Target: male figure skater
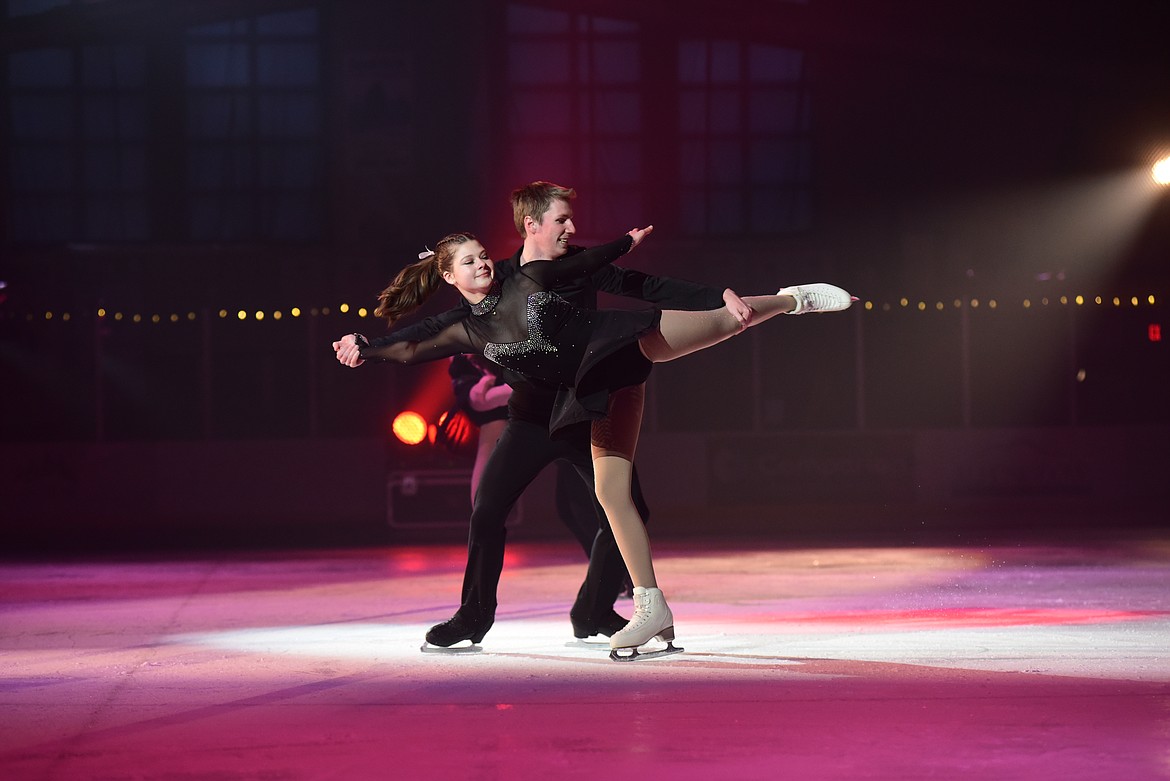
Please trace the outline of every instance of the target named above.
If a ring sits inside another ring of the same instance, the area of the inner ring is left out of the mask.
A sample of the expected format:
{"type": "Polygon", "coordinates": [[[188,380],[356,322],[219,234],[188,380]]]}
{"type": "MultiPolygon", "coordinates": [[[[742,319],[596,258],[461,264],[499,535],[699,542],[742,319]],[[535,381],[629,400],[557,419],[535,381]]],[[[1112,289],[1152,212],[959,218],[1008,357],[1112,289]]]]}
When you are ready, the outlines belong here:
{"type": "MultiPolygon", "coordinates": [[[[429,644],[446,648],[463,641],[480,642],[494,623],[498,582],[502,571],[506,534],[505,521],[516,501],[546,465],[562,459],[573,465],[593,497],[593,474],[588,421],[549,436],[549,423],[558,389],[527,378],[505,375],[513,391],[508,403],[508,422],[485,466],[473,504],[461,604],[452,618],[431,628],[425,636],[429,644]]],[[[583,250],[568,243],[575,232],[571,202],[576,194],[573,189],[540,180],[513,191],[511,198],[515,225],[524,242],[508,261],[495,264],[498,279],[515,272],[528,261],[560,258],[583,250]]],[[[667,308],[690,310],[720,309],[725,305],[724,291],[684,281],[652,276],[611,264],[572,286],[556,290],[558,295],[581,308],[597,309],[597,291],[639,299],[667,308]]],[[[569,615],[576,637],[610,636],[628,623],[612,607],[628,576],[605,515],[594,496],[593,501],[599,520],[586,575],[569,615]]],[[[420,340],[467,316],[466,303],[397,332],[400,339],[420,340]]],[[[644,524],[650,516],[635,471],[632,488],[634,501],[644,524]]],[[[387,341],[371,340],[375,347],[387,341]]]]}

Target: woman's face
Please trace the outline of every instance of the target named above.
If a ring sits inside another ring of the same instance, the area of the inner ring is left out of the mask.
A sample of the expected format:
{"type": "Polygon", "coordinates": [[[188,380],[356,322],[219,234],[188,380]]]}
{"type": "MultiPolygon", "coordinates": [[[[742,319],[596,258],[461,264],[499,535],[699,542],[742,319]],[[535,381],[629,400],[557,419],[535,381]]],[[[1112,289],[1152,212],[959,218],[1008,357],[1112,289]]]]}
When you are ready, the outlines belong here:
{"type": "Polygon", "coordinates": [[[476,302],[490,291],[494,278],[494,264],[481,244],[477,241],[471,240],[458,245],[454,253],[450,270],[442,272],[445,282],[454,286],[466,297],[476,302]]]}

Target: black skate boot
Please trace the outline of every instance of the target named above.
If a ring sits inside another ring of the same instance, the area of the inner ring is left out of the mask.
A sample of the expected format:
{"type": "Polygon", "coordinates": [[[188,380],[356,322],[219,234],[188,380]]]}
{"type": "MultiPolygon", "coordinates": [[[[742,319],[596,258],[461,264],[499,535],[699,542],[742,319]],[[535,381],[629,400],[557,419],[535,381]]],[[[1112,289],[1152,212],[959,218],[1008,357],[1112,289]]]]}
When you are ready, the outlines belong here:
{"type": "Polygon", "coordinates": [[[584,616],[575,610],[570,612],[570,616],[575,638],[582,639],[598,635],[609,637],[626,626],[629,621],[611,609],[600,617],[584,616]]]}
{"type": "MultiPolygon", "coordinates": [[[[466,617],[459,611],[452,618],[434,626],[426,633],[425,639],[428,644],[441,648],[447,648],[464,641],[470,641],[472,645],[479,643],[490,629],[494,622],[494,616],[472,620],[466,617]]],[[[422,650],[427,650],[425,645],[422,650]]]]}

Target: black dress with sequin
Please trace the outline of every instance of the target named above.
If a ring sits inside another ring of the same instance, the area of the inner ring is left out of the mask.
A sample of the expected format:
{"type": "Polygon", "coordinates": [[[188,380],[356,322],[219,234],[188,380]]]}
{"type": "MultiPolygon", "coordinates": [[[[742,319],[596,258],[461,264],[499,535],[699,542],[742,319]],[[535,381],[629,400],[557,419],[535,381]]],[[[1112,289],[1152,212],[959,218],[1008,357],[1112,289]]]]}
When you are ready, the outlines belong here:
{"type": "Polygon", "coordinates": [[[629,236],[558,260],[531,261],[496,286],[484,300],[471,306],[471,316],[446,328],[425,341],[398,341],[360,349],[362,359],[415,364],[462,353],[480,354],[510,371],[561,387],[550,424],[551,432],[576,422],[604,417],[609,393],[613,389],[646,381],[651,363],[634,352],[638,338],[657,328],[661,312],[656,309],[622,310],[590,310],[578,308],[555,294],[556,287],[585,277],[629,251],[633,240],[629,236]]]}

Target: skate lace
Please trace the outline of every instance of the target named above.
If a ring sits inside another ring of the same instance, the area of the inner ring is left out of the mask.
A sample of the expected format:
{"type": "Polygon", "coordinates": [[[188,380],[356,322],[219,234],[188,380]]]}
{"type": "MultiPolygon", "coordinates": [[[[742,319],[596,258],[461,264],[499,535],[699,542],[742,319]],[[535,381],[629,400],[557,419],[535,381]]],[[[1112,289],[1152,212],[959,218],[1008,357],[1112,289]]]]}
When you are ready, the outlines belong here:
{"type": "Polygon", "coordinates": [[[650,617],[650,600],[648,596],[638,600],[634,613],[629,624],[629,629],[635,629],[640,627],[648,621],[650,617]]]}
{"type": "Polygon", "coordinates": [[[833,301],[832,297],[820,291],[809,291],[806,296],[806,304],[812,308],[825,308],[831,305],[833,301]]]}
{"type": "Polygon", "coordinates": [[[818,290],[802,290],[803,305],[802,309],[807,309],[818,311],[826,309],[830,309],[838,305],[838,298],[831,293],[818,290]]]}

